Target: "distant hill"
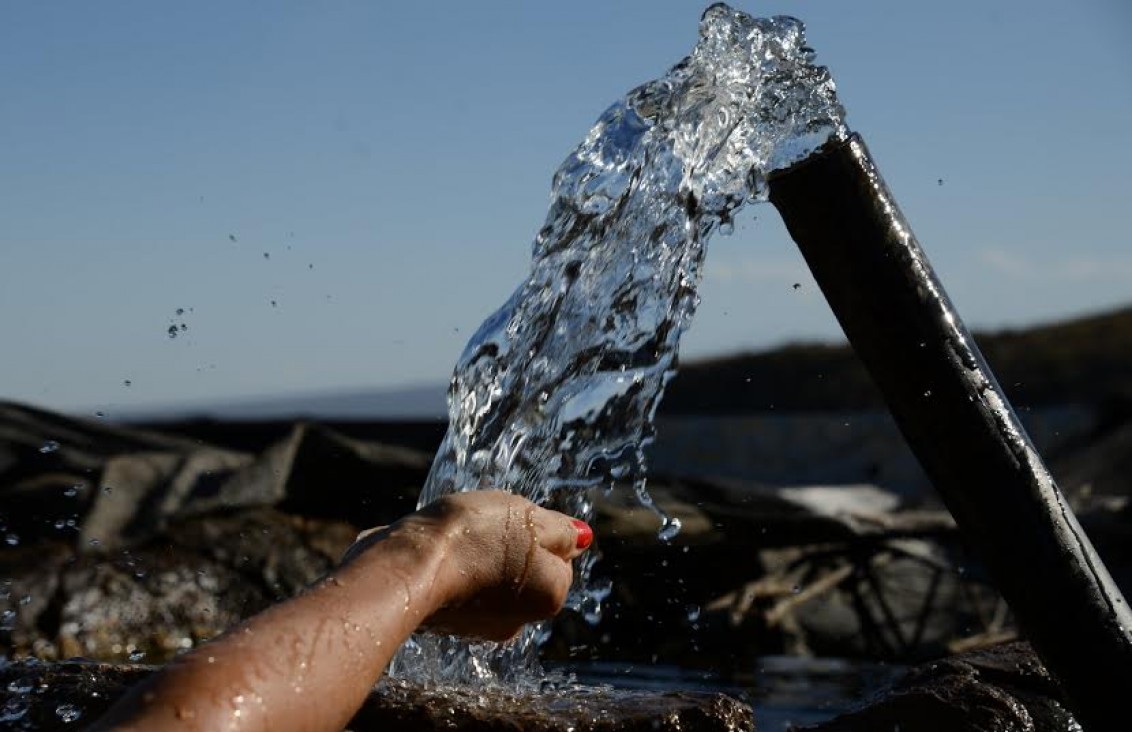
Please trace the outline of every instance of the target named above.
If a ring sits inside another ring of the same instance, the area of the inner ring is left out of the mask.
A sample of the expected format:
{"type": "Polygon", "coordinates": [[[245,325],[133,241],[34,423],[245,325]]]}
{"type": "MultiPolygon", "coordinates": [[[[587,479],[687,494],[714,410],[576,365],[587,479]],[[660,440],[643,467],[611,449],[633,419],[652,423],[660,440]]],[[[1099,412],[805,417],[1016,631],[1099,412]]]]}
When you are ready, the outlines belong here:
{"type": "MultiPolygon", "coordinates": [[[[849,345],[796,344],[761,353],[739,355],[684,364],[668,389],[660,411],[665,414],[738,414],[770,411],[813,411],[882,409],[884,402],[849,345]]],[[[1028,329],[974,334],[975,340],[1015,407],[1132,399],[1132,306],[1112,312],[1028,329]]]]}
{"type": "MultiPolygon", "coordinates": [[[[764,352],[691,362],[681,366],[660,406],[661,415],[698,415],[883,409],[881,398],[855,354],[847,345],[795,344],[764,352]]],[[[1132,400],[1132,311],[1131,307],[1109,313],[1021,330],[975,334],[975,339],[1015,405],[1021,407],[1077,402],[1094,403],[1114,398],[1132,400]]],[[[250,421],[284,420],[299,417],[321,420],[435,422],[446,418],[445,384],[412,387],[227,400],[223,402],[173,405],[114,416],[129,422],[153,422],[198,418],[250,421]]]]}
{"type": "Polygon", "coordinates": [[[379,389],[363,389],[238,398],[214,402],[185,403],[135,409],[113,414],[114,418],[125,422],[152,423],[172,420],[201,418],[248,421],[267,421],[306,418],[317,420],[356,420],[389,419],[413,421],[430,421],[447,417],[445,384],[379,389]]]}

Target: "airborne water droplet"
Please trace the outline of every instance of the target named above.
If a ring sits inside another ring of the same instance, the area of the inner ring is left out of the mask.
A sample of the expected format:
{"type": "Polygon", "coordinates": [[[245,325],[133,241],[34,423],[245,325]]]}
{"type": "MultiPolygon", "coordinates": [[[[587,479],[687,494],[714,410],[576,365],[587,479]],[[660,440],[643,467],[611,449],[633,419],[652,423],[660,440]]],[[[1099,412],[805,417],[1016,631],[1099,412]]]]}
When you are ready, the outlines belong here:
{"type": "Polygon", "coordinates": [[[82,716],[82,712],[75,704],[65,703],[56,707],[55,712],[59,719],[65,723],[71,723],[79,720],[82,716]]]}
{"type": "Polygon", "coordinates": [[[30,704],[26,696],[13,696],[8,698],[0,709],[0,722],[16,722],[22,720],[26,715],[30,708],[30,704]]]}
{"type": "Polygon", "coordinates": [[[60,443],[54,440],[47,440],[39,447],[39,452],[43,454],[49,454],[58,451],[60,447],[60,443]]]}
{"type": "Polygon", "coordinates": [[[668,542],[674,539],[680,532],[682,527],[682,523],[680,519],[675,517],[666,517],[658,531],[657,536],[661,541],[668,542]]]}

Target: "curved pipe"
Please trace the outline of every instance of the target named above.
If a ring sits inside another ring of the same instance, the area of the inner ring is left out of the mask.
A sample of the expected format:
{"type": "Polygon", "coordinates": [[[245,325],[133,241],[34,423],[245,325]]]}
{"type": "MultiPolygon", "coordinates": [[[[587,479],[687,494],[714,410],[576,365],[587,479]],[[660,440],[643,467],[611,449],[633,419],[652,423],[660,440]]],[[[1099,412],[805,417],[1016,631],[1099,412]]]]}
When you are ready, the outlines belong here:
{"type": "Polygon", "coordinates": [[[1128,693],[1132,691],[1132,613],[1041,460],[939,282],[860,139],[855,133],[771,178],[768,192],[852,345],[877,384],[908,443],[951,512],[968,542],[985,564],[1035,650],[1060,682],[1078,719],[1091,731],[1127,729],[1128,693]]]}

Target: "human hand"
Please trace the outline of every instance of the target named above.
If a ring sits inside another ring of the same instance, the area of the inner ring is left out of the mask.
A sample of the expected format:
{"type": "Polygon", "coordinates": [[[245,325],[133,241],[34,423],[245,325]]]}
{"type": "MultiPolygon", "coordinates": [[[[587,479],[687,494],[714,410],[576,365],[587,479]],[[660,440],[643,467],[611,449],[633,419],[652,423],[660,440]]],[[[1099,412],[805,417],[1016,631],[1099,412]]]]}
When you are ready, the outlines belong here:
{"type": "Polygon", "coordinates": [[[527,623],[552,616],[561,609],[572,581],[571,560],[582,553],[592,541],[592,531],[587,525],[558,512],[542,508],[519,496],[499,491],[473,491],[448,495],[394,524],[362,535],[347,555],[348,560],[379,541],[412,537],[414,542],[435,545],[442,555],[434,584],[433,610],[423,624],[430,630],[502,642],[514,636],[527,623]]]}

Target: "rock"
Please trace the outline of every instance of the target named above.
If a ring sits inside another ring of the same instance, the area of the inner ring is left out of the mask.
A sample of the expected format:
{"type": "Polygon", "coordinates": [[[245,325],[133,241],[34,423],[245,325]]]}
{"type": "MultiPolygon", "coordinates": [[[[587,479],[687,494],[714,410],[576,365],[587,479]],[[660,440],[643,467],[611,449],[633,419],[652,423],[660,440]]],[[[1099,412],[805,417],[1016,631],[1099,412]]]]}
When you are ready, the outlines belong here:
{"type": "Polygon", "coordinates": [[[1065,707],[1060,689],[1026,643],[1010,643],[915,667],[866,706],[824,723],[800,729],[796,732],[872,732],[898,729],[902,732],[1062,732],[1081,729],[1065,707]]]}
{"type": "Polygon", "coordinates": [[[301,423],[257,455],[218,448],[200,441],[117,427],[0,402],[0,627],[0,656],[56,658],[80,655],[101,660],[121,660],[143,656],[156,662],[212,636],[278,600],[294,595],[333,566],[360,529],[391,522],[412,510],[430,462],[428,455],[400,447],[357,441],[321,427],[301,423]]]}
{"type": "Polygon", "coordinates": [[[0,552],[0,612],[8,621],[0,624],[0,655],[54,659],[79,656],[101,660],[145,659],[156,663],[219,633],[280,599],[292,596],[330,569],[355,537],[357,529],[350,524],[291,516],[268,507],[185,520],[168,528],[163,541],[114,552],[76,554],[72,545],[58,542],[0,552]]]}
{"type": "MultiPolygon", "coordinates": [[[[697,732],[739,732],[755,730],[752,710],[746,705],[722,694],[672,692],[658,693],[577,687],[522,696],[495,691],[427,689],[401,682],[383,682],[372,692],[347,728],[356,732],[364,732],[395,729],[410,732],[459,729],[465,732],[629,732],[646,731],[697,732]]],[[[9,725],[6,729],[51,732],[74,729],[98,718],[131,686],[153,672],[153,667],[69,662],[54,663],[23,662],[0,666],[0,720],[9,725]]]]}
{"type": "Polygon", "coordinates": [[[245,508],[275,507],[292,514],[351,522],[362,528],[389,522],[411,511],[432,459],[429,455],[402,447],[358,441],[323,427],[298,422],[283,438],[256,455],[219,448],[206,443],[51,414],[28,407],[0,402],[0,534],[7,545],[24,546],[76,537],[78,553],[97,553],[140,546],[162,534],[166,527],[188,518],[245,508]]]}
{"type": "Polygon", "coordinates": [[[1071,498],[1087,507],[1093,501],[1106,498],[1120,498],[1126,501],[1132,497],[1132,416],[1125,421],[1094,437],[1088,443],[1054,461],[1052,468],[1061,486],[1071,498]]]}
{"type": "Polygon", "coordinates": [[[658,542],[659,517],[620,492],[595,501],[598,561],[594,573],[613,582],[600,622],[595,628],[567,615],[558,621],[547,652],[555,659],[608,658],[722,669],[759,655],[792,653],[913,662],[946,654],[952,642],[972,635],[1000,637],[1011,630],[1010,616],[985,577],[965,562],[955,524],[945,511],[903,511],[896,495],[873,486],[779,487],[729,479],[658,479],[650,480],[650,492],[663,510],[683,521],[684,529],[670,542],[658,542]]]}

